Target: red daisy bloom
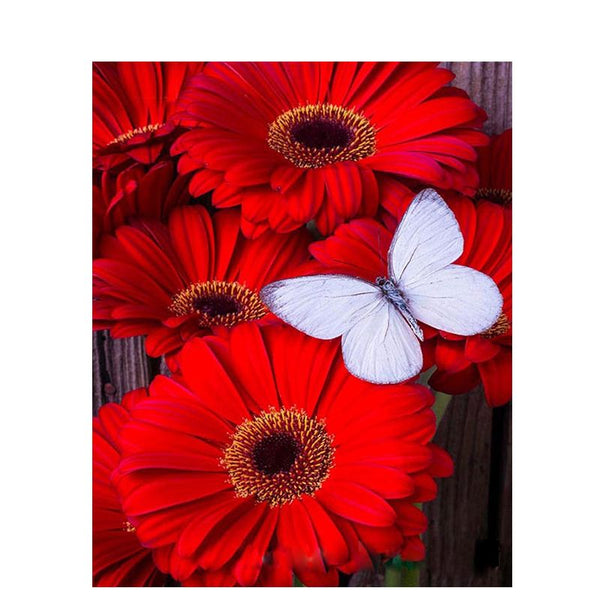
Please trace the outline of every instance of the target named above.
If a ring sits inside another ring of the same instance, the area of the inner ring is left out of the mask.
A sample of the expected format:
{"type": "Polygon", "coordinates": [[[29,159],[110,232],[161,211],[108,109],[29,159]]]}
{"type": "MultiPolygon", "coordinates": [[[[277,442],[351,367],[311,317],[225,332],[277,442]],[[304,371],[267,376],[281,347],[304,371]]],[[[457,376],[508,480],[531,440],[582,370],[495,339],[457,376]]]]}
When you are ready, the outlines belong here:
{"type": "Polygon", "coordinates": [[[93,146],[94,166],[103,169],[109,168],[128,160],[149,164],[156,161],[175,128],[175,124],[171,119],[174,107],[183,85],[189,76],[199,72],[203,67],[203,63],[170,62],[166,63],[138,62],[98,62],[93,64],[93,146]]]}
{"type": "Polygon", "coordinates": [[[269,228],[282,232],[294,230],[313,218],[320,233],[328,234],[339,224],[357,215],[374,215],[379,201],[377,175],[387,173],[444,189],[474,190],[477,184],[474,147],[487,143],[487,137],[478,130],[486,115],[461,90],[447,86],[454,74],[431,63],[212,63],[190,81],[181,96],[179,119],[192,130],[179,137],[172,147],[172,154],[182,154],[179,164],[180,173],[194,172],[189,191],[196,196],[214,189],[213,204],[218,207],[242,205],[242,229],[246,236],[254,236],[269,228]]]}
{"type": "Polygon", "coordinates": [[[98,245],[103,234],[112,233],[116,227],[126,223],[129,217],[136,216],[165,220],[173,207],[189,203],[191,199],[187,187],[190,178],[186,176],[178,176],[172,160],[165,160],[148,168],[136,163],[122,170],[115,175],[108,171],[97,172],[98,182],[93,188],[93,234],[94,256],[97,255],[98,245]]]}
{"type": "Polygon", "coordinates": [[[103,237],[99,251],[100,257],[93,262],[94,287],[94,329],[109,329],[114,337],[147,335],[146,348],[149,355],[156,356],[177,351],[189,337],[264,317],[268,312],[258,295],[259,290],[269,282],[294,275],[294,270],[310,258],[307,249],[310,237],[307,231],[298,231],[289,236],[267,232],[258,240],[248,240],[241,235],[239,209],[220,210],[211,217],[203,206],[176,207],[171,211],[167,225],[157,220],[140,219],[118,228],[114,234],[103,237]]]}
{"type": "Polygon", "coordinates": [[[418,536],[426,529],[426,519],[414,503],[432,499],[437,494],[433,476],[449,476],[453,466],[446,453],[430,443],[435,431],[431,392],[422,386],[410,384],[378,386],[353,378],[346,370],[337,343],[315,340],[279,323],[261,327],[251,323],[234,328],[228,340],[213,335],[189,341],[180,354],[181,371],[173,380],[159,375],[151,384],[148,398],[137,403],[121,435],[122,459],[115,478],[127,516],[145,545],[155,549],[156,565],[187,585],[291,585],[293,573],[306,585],[337,585],[339,571],[349,573],[371,565],[370,554],[400,555],[409,560],[422,560],[424,549],[418,536]]]}
{"type": "Polygon", "coordinates": [[[163,586],[166,577],[156,568],[152,558],[152,551],[142,546],[135,532],[135,528],[128,520],[122,510],[118,494],[111,481],[111,476],[118,464],[120,457],[119,433],[123,425],[129,418],[128,411],[136,401],[147,396],[145,389],[138,389],[124,396],[122,405],[110,404],[103,406],[93,421],[93,585],[103,587],[128,586],[163,586]]]}
{"type": "MultiPolygon", "coordinates": [[[[503,311],[497,323],[484,334],[466,337],[438,331],[422,323],[426,341],[422,346],[424,358],[424,371],[435,364],[437,369],[429,379],[429,384],[435,389],[452,394],[467,392],[483,381],[487,402],[494,407],[510,401],[512,368],[511,355],[512,290],[512,216],[510,206],[502,206],[486,200],[474,201],[458,194],[445,194],[447,203],[454,212],[464,238],[464,251],[456,263],[476,269],[493,278],[504,298],[503,311]]],[[[397,225],[414,197],[414,192],[401,184],[388,178],[382,183],[383,209],[381,217],[385,226],[371,219],[357,219],[338,227],[334,235],[324,240],[311,244],[310,251],[327,272],[351,274],[372,281],[378,276],[387,276],[387,252],[397,225]]]]}

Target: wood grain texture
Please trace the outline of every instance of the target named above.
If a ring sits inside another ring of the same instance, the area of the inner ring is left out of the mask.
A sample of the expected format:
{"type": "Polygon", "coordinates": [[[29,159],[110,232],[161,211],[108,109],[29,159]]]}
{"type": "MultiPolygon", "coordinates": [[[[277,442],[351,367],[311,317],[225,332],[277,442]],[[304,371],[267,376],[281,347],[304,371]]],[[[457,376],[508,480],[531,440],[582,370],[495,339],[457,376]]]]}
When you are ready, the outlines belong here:
{"type": "Polygon", "coordinates": [[[453,71],[456,76],[451,85],[464,89],[476,103],[488,113],[488,119],[484,125],[484,132],[491,134],[497,134],[512,126],[512,62],[445,62],[440,65],[453,71]]]}
{"type": "Polygon", "coordinates": [[[481,386],[471,392],[453,398],[433,440],[449,452],[455,462],[455,473],[451,478],[440,480],[438,497],[423,508],[429,520],[429,528],[423,538],[427,549],[427,558],[421,572],[421,586],[511,586],[511,565],[512,551],[511,528],[511,467],[510,406],[500,409],[491,409],[485,403],[481,386]]]}
{"type": "Polygon", "coordinates": [[[93,343],[93,406],[95,415],[100,406],[108,402],[120,401],[123,395],[129,391],[142,387],[147,386],[157,370],[157,360],[148,358],[144,350],[144,338],[140,336],[122,339],[115,339],[110,336],[108,331],[94,332],[93,343]]]}
{"type": "MultiPolygon", "coordinates": [[[[493,410],[485,404],[482,389],[478,388],[470,393],[453,398],[442,420],[434,441],[446,449],[455,461],[454,477],[440,481],[438,498],[423,508],[430,521],[424,540],[429,553],[421,569],[421,586],[509,586],[512,580],[511,461],[511,406],[493,410]]],[[[163,360],[146,358],[142,337],[121,340],[113,339],[104,331],[94,333],[93,352],[93,406],[94,414],[103,403],[120,400],[123,394],[138,387],[147,385],[155,374],[166,371],[163,360]]],[[[441,63],[456,74],[453,84],[467,91],[473,100],[486,110],[489,118],[484,128],[488,134],[499,133],[512,125],[512,63],[455,63],[441,63]]],[[[382,573],[361,573],[354,575],[346,585],[371,586],[382,585],[382,573]]]]}

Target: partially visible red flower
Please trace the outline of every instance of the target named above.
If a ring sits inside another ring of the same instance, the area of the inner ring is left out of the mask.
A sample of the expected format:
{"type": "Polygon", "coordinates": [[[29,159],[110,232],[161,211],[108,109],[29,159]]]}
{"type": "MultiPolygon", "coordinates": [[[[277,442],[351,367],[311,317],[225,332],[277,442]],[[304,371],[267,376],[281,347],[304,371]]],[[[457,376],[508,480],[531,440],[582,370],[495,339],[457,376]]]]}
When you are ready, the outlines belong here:
{"type": "Polygon", "coordinates": [[[121,435],[122,457],[115,479],[127,516],[145,545],[154,549],[157,565],[185,585],[291,585],[294,574],[306,585],[337,585],[339,571],[349,573],[370,566],[372,554],[401,555],[408,560],[422,560],[425,551],[419,536],[426,528],[426,517],[414,504],[435,498],[437,488],[433,477],[450,475],[453,466],[447,454],[431,443],[435,430],[431,391],[414,384],[378,386],[353,378],[345,368],[337,342],[316,340],[279,323],[261,327],[251,322],[233,329],[228,339],[212,336],[190,340],[180,354],[181,372],[172,379],[158,375],[151,384],[148,398],[137,403],[121,435]]]}
{"type": "Polygon", "coordinates": [[[499,204],[512,204],[512,129],[507,129],[503,133],[491,137],[490,144],[479,149],[478,155],[477,168],[480,180],[478,189],[476,193],[476,198],[494,201],[499,204]]]}
{"type": "Polygon", "coordinates": [[[504,298],[503,311],[497,323],[486,333],[466,338],[444,334],[438,339],[435,353],[437,369],[428,382],[435,389],[454,394],[468,391],[481,381],[483,385],[487,402],[493,407],[504,405],[512,399],[512,129],[492,138],[490,146],[481,151],[478,167],[480,174],[480,186],[475,195],[475,212],[466,200],[457,199],[452,207],[463,206],[462,210],[454,209],[465,238],[465,250],[459,262],[480,270],[490,275],[496,282],[504,298]]]}
{"type": "MultiPolygon", "coordinates": [[[[477,269],[491,276],[496,282],[504,300],[502,313],[494,326],[482,334],[465,338],[441,332],[436,341],[435,358],[437,369],[428,381],[432,388],[452,394],[465,393],[482,381],[487,402],[492,406],[499,406],[507,403],[512,397],[512,212],[510,207],[502,207],[486,200],[475,203],[474,210],[470,206],[463,215],[457,214],[461,229],[465,230],[468,222],[472,233],[470,249],[466,244],[464,254],[458,262],[477,269]]],[[[469,200],[463,198],[463,203],[468,206],[469,200]]]]}
{"type": "Polygon", "coordinates": [[[343,222],[357,215],[374,216],[380,197],[377,178],[384,173],[444,189],[474,190],[477,184],[474,147],[487,143],[487,136],[478,130],[486,115],[461,90],[447,86],[454,74],[431,63],[362,63],[289,62],[283,63],[212,63],[190,81],[181,97],[179,119],[192,130],[178,137],[170,152],[181,155],[178,167],[181,173],[194,173],[189,189],[195,197],[214,189],[212,201],[216,207],[242,206],[242,229],[246,236],[256,236],[268,228],[281,232],[295,230],[313,218],[320,233],[327,234],[343,222]]]}
{"type": "Polygon", "coordinates": [[[149,165],[156,161],[175,128],[175,124],[171,119],[174,107],[183,85],[189,76],[199,72],[203,67],[203,63],[168,62],[164,63],[150,62],[95,62],[93,66],[93,146],[94,166],[103,170],[129,160],[149,165]]]}
{"type": "Polygon", "coordinates": [[[111,403],[100,408],[98,415],[93,421],[93,585],[101,587],[132,586],[163,586],[166,577],[156,568],[152,558],[152,550],[143,547],[136,534],[135,529],[122,511],[120,499],[111,481],[111,477],[118,464],[120,457],[119,433],[124,424],[129,418],[129,410],[136,401],[148,395],[143,388],[129,393],[124,396],[122,405],[111,403]]]}
{"type": "MultiPolygon", "coordinates": [[[[511,349],[512,297],[511,275],[512,271],[512,214],[510,206],[501,206],[486,200],[474,201],[462,195],[445,193],[445,200],[456,216],[465,240],[463,255],[455,262],[478,270],[493,278],[504,298],[503,312],[495,325],[485,333],[467,338],[436,330],[421,323],[425,336],[423,347],[424,371],[435,364],[437,369],[428,381],[434,389],[453,394],[467,392],[482,380],[488,403],[493,406],[504,404],[511,399],[511,349]]],[[[356,219],[337,228],[335,234],[310,246],[310,252],[328,272],[350,274],[373,282],[377,276],[387,276],[387,252],[397,225],[416,194],[400,183],[389,178],[382,183],[383,199],[381,217],[386,226],[371,219],[356,219]]]]}
{"type": "Polygon", "coordinates": [[[98,245],[103,234],[112,233],[117,227],[126,223],[129,217],[149,217],[155,219],[165,220],[172,208],[179,205],[187,204],[191,199],[187,187],[190,177],[177,175],[173,160],[164,160],[149,168],[136,163],[114,174],[110,171],[97,172],[98,176],[97,182],[93,187],[93,226],[94,256],[96,256],[98,245]]]}
{"type": "Polygon", "coordinates": [[[257,240],[248,240],[241,235],[239,209],[218,210],[212,217],[203,206],[181,206],[171,210],[167,225],[157,220],[139,219],[118,228],[113,235],[104,236],[100,245],[99,256],[93,263],[94,329],[109,329],[115,338],[147,334],[146,349],[150,356],[176,352],[191,337],[234,326],[239,323],[263,318],[268,312],[258,295],[261,288],[272,281],[292,276],[297,268],[308,260],[309,233],[303,229],[288,236],[267,232],[257,240]]]}

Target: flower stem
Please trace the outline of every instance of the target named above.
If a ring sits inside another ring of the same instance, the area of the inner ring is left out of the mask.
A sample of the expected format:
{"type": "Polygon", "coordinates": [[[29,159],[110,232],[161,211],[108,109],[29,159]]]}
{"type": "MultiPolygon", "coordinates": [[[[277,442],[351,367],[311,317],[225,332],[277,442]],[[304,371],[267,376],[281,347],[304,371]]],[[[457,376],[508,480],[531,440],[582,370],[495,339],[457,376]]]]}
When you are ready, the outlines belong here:
{"type": "Polygon", "coordinates": [[[440,426],[439,425],[445,413],[449,403],[453,396],[442,392],[435,392],[435,399],[433,407],[433,411],[436,417],[436,426],[440,426]]]}
{"type": "Polygon", "coordinates": [[[390,565],[385,568],[384,587],[400,587],[402,584],[401,572],[401,568],[397,568],[391,565],[390,565]]]}
{"type": "Polygon", "coordinates": [[[420,572],[419,563],[409,563],[403,562],[400,571],[400,577],[401,583],[399,584],[403,587],[419,587],[420,572]]]}
{"type": "Polygon", "coordinates": [[[386,564],[385,571],[384,585],[387,587],[419,587],[420,563],[416,562],[404,561],[398,556],[386,564]]]}

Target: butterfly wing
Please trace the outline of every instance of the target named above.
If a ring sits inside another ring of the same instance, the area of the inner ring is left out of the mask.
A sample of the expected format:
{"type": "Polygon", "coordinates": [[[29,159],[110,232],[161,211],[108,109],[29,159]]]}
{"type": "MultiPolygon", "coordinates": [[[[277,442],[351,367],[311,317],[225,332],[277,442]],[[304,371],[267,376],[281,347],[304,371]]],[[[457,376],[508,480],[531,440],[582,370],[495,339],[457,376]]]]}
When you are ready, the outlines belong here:
{"type": "Polygon", "coordinates": [[[260,296],[270,310],[285,322],[306,334],[321,339],[333,339],[348,331],[369,312],[371,306],[378,302],[382,296],[381,290],[376,286],[360,279],[341,275],[312,275],[277,281],[267,285],[261,291],[260,296]]]}
{"type": "Polygon", "coordinates": [[[357,377],[375,383],[396,383],[407,379],[419,373],[422,367],[422,355],[419,342],[403,317],[385,297],[379,287],[357,278],[340,275],[316,275],[283,280],[269,284],[262,289],[261,298],[270,309],[284,321],[308,335],[321,339],[331,339],[342,335],[342,353],[348,371],[357,377]]]}
{"type": "Polygon", "coordinates": [[[462,254],[464,242],[458,223],[451,210],[440,196],[433,189],[426,189],[416,195],[403,217],[392,240],[388,254],[388,262],[389,276],[396,285],[401,288],[400,283],[408,287],[413,282],[419,282],[429,275],[454,262],[462,254]]]}
{"type": "Polygon", "coordinates": [[[417,195],[407,210],[393,238],[388,255],[390,277],[403,295],[411,313],[416,319],[443,331],[460,335],[473,335],[486,330],[495,323],[502,309],[502,297],[494,281],[486,275],[471,268],[450,264],[459,258],[463,250],[463,237],[453,213],[435,190],[427,189],[417,195]]]}
{"type": "Polygon", "coordinates": [[[418,374],[422,370],[423,360],[420,344],[407,322],[393,305],[381,296],[376,303],[369,306],[368,313],[363,315],[342,338],[342,350],[344,361],[349,372],[361,379],[378,384],[389,384],[404,381],[418,374]]]}
{"type": "Polygon", "coordinates": [[[403,285],[402,291],[410,311],[416,319],[443,331],[466,336],[478,334],[490,328],[497,320],[502,310],[503,298],[494,281],[488,276],[472,268],[456,265],[449,265],[418,281],[413,281],[408,285],[403,285]]]}

